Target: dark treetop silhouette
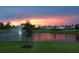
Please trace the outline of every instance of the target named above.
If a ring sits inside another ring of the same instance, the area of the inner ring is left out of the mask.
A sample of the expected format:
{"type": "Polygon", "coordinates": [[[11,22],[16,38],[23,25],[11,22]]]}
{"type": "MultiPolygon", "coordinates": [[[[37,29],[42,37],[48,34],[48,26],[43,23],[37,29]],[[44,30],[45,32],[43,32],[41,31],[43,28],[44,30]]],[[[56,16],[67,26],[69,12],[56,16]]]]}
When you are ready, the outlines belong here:
{"type": "Polygon", "coordinates": [[[25,22],[23,29],[26,37],[26,41],[27,43],[21,47],[24,48],[32,48],[33,47],[32,43],[31,45],[29,41],[31,41],[32,34],[33,34],[32,30],[34,29],[33,25],[30,24],[29,20],[26,20],[26,24],[25,22]]]}

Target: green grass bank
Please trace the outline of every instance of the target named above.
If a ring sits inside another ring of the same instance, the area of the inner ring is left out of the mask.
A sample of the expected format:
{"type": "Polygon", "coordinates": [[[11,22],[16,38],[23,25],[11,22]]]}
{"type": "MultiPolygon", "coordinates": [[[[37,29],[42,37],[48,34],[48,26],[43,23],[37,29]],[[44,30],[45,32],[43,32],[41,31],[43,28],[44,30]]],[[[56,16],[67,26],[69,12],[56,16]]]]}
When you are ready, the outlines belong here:
{"type": "Polygon", "coordinates": [[[79,42],[34,42],[30,43],[33,45],[33,48],[24,48],[20,47],[27,43],[28,42],[22,41],[0,41],[0,53],[60,53],[58,52],[63,53],[78,53],[79,51],[79,42]]]}

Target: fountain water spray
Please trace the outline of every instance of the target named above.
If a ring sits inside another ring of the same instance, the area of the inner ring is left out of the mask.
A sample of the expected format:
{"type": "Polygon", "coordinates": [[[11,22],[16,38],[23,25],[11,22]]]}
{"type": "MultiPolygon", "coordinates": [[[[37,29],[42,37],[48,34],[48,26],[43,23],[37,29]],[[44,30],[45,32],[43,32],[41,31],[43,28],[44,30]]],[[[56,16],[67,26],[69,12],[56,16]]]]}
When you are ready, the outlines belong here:
{"type": "Polygon", "coordinates": [[[19,40],[23,39],[22,38],[22,26],[19,26],[19,31],[18,32],[19,36],[19,40]]]}

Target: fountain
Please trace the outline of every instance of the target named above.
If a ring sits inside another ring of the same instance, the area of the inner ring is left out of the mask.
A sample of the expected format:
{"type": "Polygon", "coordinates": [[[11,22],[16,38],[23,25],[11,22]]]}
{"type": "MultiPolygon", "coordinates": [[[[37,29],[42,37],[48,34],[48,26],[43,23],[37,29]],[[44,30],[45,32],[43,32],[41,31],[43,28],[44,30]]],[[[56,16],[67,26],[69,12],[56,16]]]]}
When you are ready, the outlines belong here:
{"type": "Polygon", "coordinates": [[[22,40],[22,26],[20,24],[18,32],[19,36],[19,40],[22,40]]]}

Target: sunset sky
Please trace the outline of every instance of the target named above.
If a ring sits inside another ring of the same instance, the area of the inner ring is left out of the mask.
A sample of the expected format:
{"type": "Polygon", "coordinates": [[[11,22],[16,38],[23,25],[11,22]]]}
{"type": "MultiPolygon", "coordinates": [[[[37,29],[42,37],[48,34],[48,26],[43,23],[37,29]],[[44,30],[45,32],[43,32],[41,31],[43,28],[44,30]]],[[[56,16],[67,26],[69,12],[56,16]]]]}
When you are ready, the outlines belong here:
{"type": "Polygon", "coordinates": [[[6,22],[10,21],[11,23],[11,25],[18,25],[22,23],[25,23],[25,20],[30,19],[31,24],[36,25],[58,25],[73,24],[78,24],[79,22],[79,7],[73,6],[75,7],[71,6],[66,7],[68,6],[61,6],[63,7],[57,6],[59,7],[55,6],[49,6],[51,7],[47,6],[14,6],[16,7],[12,6],[0,6],[0,22],[8,23],[6,22]]]}

